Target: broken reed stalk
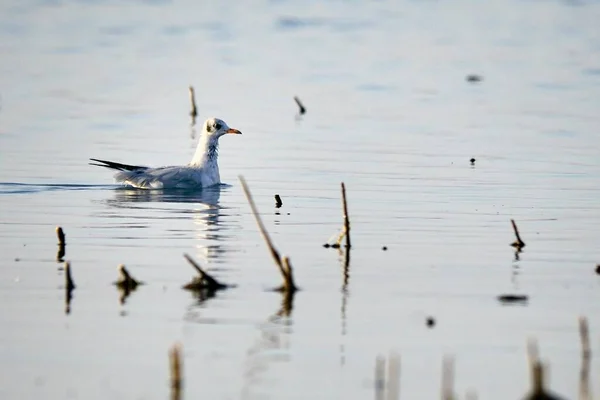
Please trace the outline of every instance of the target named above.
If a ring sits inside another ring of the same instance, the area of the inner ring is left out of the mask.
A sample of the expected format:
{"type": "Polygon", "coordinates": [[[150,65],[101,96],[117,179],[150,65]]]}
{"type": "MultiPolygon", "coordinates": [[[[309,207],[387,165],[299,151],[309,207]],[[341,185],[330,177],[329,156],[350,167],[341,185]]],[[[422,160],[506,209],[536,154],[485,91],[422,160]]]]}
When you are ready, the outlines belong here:
{"type": "Polygon", "coordinates": [[[299,108],[299,112],[301,116],[302,115],[306,113],[306,109],[300,100],[297,96],[294,96],[294,99],[299,108]]]}
{"type": "Polygon", "coordinates": [[[516,224],[514,220],[512,219],[511,218],[511,223],[517,240],[510,245],[518,249],[525,247],[525,243],[523,242],[521,238],[516,224]]]}
{"type": "Polygon", "coordinates": [[[341,186],[343,209],[344,227],[346,242],[346,247],[349,248],[351,247],[350,232],[350,225],[348,211],[346,195],[346,192],[345,185],[342,181],[341,186]]]}
{"type": "Polygon", "coordinates": [[[454,358],[450,356],[444,356],[442,363],[442,379],[441,396],[442,400],[454,400],[454,358]]]}
{"type": "MultiPolygon", "coordinates": [[[[343,228],[335,244],[331,245],[331,247],[338,248],[340,247],[342,238],[346,237],[345,238],[345,247],[349,249],[351,247],[350,232],[350,224],[349,220],[347,203],[345,185],[343,181],[341,184],[342,199],[343,215],[343,228]]],[[[327,243],[324,247],[330,247],[327,243]]]]}
{"type": "Polygon", "coordinates": [[[184,258],[195,268],[199,275],[199,276],[183,287],[184,289],[195,290],[200,290],[205,289],[210,291],[214,291],[225,288],[228,286],[219,282],[213,277],[202,269],[196,261],[191,258],[188,254],[184,254],[184,258]]]}
{"type": "Polygon", "coordinates": [[[197,115],[197,108],[195,98],[195,92],[193,86],[189,85],[189,90],[191,106],[190,116],[192,117],[192,126],[196,124],[195,123],[197,115]]]}
{"type": "Polygon", "coordinates": [[[183,383],[182,369],[181,350],[181,345],[178,343],[174,344],[169,351],[170,369],[170,375],[171,397],[172,400],[177,400],[181,399],[181,394],[183,383]]]}
{"type": "Polygon", "coordinates": [[[391,353],[388,358],[388,367],[386,391],[387,395],[386,400],[399,400],[400,384],[400,357],[395,353],[391,353]]]}
{"type": "Polygon", "coordinates": [[[58,244],[63,246],[66,245],[66,241],[64,232],[62,228],[63,227],[58,226],[55,228],[58,240],[58,244]]]}
{"type": "Polygon", "coordinates": [[[532,387],[531,398],[538,398],[545,395],[544,384],[544,375],[545,369],[543,364],[538,360],[532,366],[532,387]]]}
{"type": "Polygon", "coordinates": [[[265,241],[274,260],[280,271],[284,282],[282,287],[280,289],[283,291],[295,291],[298,289],[295,285],[293,277],[293,273],[290,262],[288,257],[282,257],[275,247],[261,219],[245,179],[241,175],[237,177],[241,182],[244,193],[250,205],[253,215],[254,216],[260,231],[261,235],[265,241]]]}
{"type": "Polygon", "coordinates": [[[119,264],[118,269],[120,275],[118,280],[114,284],[120,288],[127,290],[133,290],[141,283],[133,278],[129,273],[126,268],[124,264],[119,264]]]}

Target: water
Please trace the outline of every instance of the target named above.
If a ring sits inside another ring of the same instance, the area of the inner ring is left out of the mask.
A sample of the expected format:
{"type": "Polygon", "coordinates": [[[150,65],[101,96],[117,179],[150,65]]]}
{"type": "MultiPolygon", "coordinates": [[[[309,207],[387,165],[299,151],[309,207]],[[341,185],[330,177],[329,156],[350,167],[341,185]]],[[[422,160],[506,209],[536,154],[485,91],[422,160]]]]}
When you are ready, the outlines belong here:
{"type": "Polygon", "coordinates": [[[529,386],[525,347],[527,337],[538,337],[543,358],[550,363],[550,387],[569,398],[577,398],[580,360],[577,317],[589,316],[593,342],[592,376],[598,376],[599,277],[593,271],[599,261],[600,209],[599,107],[600,91],[600,3],[592,1],[394,2],[315,2],[281,1],[234,3],[146,1],[125,3],[94,1],[4,1],[0,7],[0,219],[1,223],[0,318],[1,398],[165,399],[169,394],[167,350],[178,340],[183,346],[186,399],[199,396],[222,399],[372,398],[375,356],[400,353],[402,398],[439,397],[442,356],[453,355],[456,361],[456,391],[462,398],[469,389],[486,399],[518,398],[529,386]],[[183,164],[191,158],[196,144],[189,124],[187,86],[195,85],[200,120],[216,115],[245,134],[221,139],[220,166],[224,188],[186,196],[117,189],[108,170],[86,165],[89,157],[149,165],[183,164]],[[281,281],[262,240],[236,176],[245,176],[276,246],[291,258],[300,288],[288,317],[281,313],[282,295],[269,291],[281,281]],[[347,183],[353,246],[346,282],[340,255],[321,245],[341,228],[340,181],[347,183]],[[195,273],[182,256],[188,253],[219,279],[237,287],[200,300],[181,288],[195,273]],[[61,265],[55,261],[57,224],[67,233],[66,259],[71,260],[76,287],[66,315],[61,265]],[[145,284],[122,303],[114,286],[120,262],[145,284]],[[510,218],[516,219],[527,246],[515,262],[510,218]],[[502,306],[495,298],[504,292],[529,294],[528,305],[502,306]],[[301,97],[309,112],[299,119],[293,95],[301,97]],[[472,73],[484,76],[478,84],[464,81],[472,73]],[[276,192],[283,198],[283,208],[273,207],[276,192]],[[433,330],[425,326],[428,315],[437,319],[433,330]]]}

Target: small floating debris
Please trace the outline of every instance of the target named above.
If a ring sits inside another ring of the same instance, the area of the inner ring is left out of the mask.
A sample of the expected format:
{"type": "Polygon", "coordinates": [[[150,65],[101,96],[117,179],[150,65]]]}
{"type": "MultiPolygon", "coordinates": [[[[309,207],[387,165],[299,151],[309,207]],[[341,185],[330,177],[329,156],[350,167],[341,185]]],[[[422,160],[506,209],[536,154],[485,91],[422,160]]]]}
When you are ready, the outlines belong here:
{"type": "Polygon", "coordinates": [[[516,241],[511,244],[511,246],[517,248],[517,250],[521,250],[525,245],[521,238],[516,224],[514,220],[512,219],[511,218],[511,223],[516,237],[516,241]]]}
{"type": "Polygon", "coordinates": [[[245,179],[240,175],[238,178],[242,185],[244,193],[248,201],[260,231],[261,235],[265,241],[274,260],[279,269],[283,279],[283,284],[274,290],[284,292],[294,292],[300,289],[295,284],[293,273],[293,269],[289,257],[285,256],[282,257],[275,247],[261,219],[245,179]]]}
{"type": "Polygon", "coordinates": [[[475,158],[471,158],[470,161],[471,165],[475,165],[476,159],[475,158]]]}
{"type": "Polygon", "coordinates": [[[431,316],[430,316],[426,318],[426,323],[427,327],[432,328],[435,326],[436,322],[435,318],[431,316]]]}
{"type": "Polygon", "coordinates": [[[508,304],[517,303],[527,303],[528,301],[528,296],[526,295],[512,294],[505,294],[497,296],[498,301],[502,303],[508,304]]]}
{"type": "Polygon", "coordinates": [[[194,291],[201,291],[206,290],[212,292],[219,290],[225,289],[231,287],[219,282],[213,277],[202,269],[197,262],[192,259],[188,254],[184,254],[184,258],[195,268],[199,275],[199,276],[194,278],[187,284],[183,286],[183,289],[194,291]]]}
{"type": "Polygon", "coordinates": [[[294,96],[294,99],[299,108],[299,113],[300,115],[304,115],[306,113],[306,109],[300,100],[297,96],[294,96]]]}
{"type": "Polygon", "coordinates": [[[171,398],[173,400],[177,400],[181,399],[182,386],[183,386],[182,366],[181,345],[178,343],[174,344],[169,351],[170,376],[171,398]]]}
{"type": "Polygon", "coordinates": [[[600,264],[597,264],[596,267],[595,272],[600,275],[600,264]]]}
{"type": "Polygon", "coordinates": [[[481,82],[483,79],[484,78],[480,75],[476,74],[469,74],[465,78],[467,82],[474,83],[481,82]]]}
{"type": "Polygon", "coordinates": [[[275,205],[276,208],[280,208],[283,205],[281,197],[280,198],[279,194],[275,194],[275,196],[274,196],[276,204],[275,205]]]}
{"type": "Polygon", "coordinates": [[[388,249],[388,247],[386,246],[382,246],[382,251],[387,251],[388,249]]]}

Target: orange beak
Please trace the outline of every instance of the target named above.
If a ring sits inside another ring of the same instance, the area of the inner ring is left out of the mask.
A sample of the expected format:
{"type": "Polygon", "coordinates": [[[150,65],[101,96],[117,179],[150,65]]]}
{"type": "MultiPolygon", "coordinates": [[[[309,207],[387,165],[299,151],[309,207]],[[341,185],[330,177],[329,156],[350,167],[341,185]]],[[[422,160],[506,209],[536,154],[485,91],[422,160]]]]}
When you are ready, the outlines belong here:
{"type": "Polygon", "coordinates": [[[226,131],[227,134],[242,134],[242,132],[236,129],[232,128],[231,128],[226,131]]]}

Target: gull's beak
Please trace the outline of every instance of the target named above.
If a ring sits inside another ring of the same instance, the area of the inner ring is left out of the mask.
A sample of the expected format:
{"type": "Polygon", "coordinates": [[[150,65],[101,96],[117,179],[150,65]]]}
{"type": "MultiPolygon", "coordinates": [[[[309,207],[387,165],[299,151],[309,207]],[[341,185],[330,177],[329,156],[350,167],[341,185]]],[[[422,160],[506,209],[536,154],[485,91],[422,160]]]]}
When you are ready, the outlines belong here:
{"type": "Polygon", "coordinates": [[[236,129],[232,128],[231,128],[226,131],[227,134],[242,134],[242,132],[236,129]]]}

